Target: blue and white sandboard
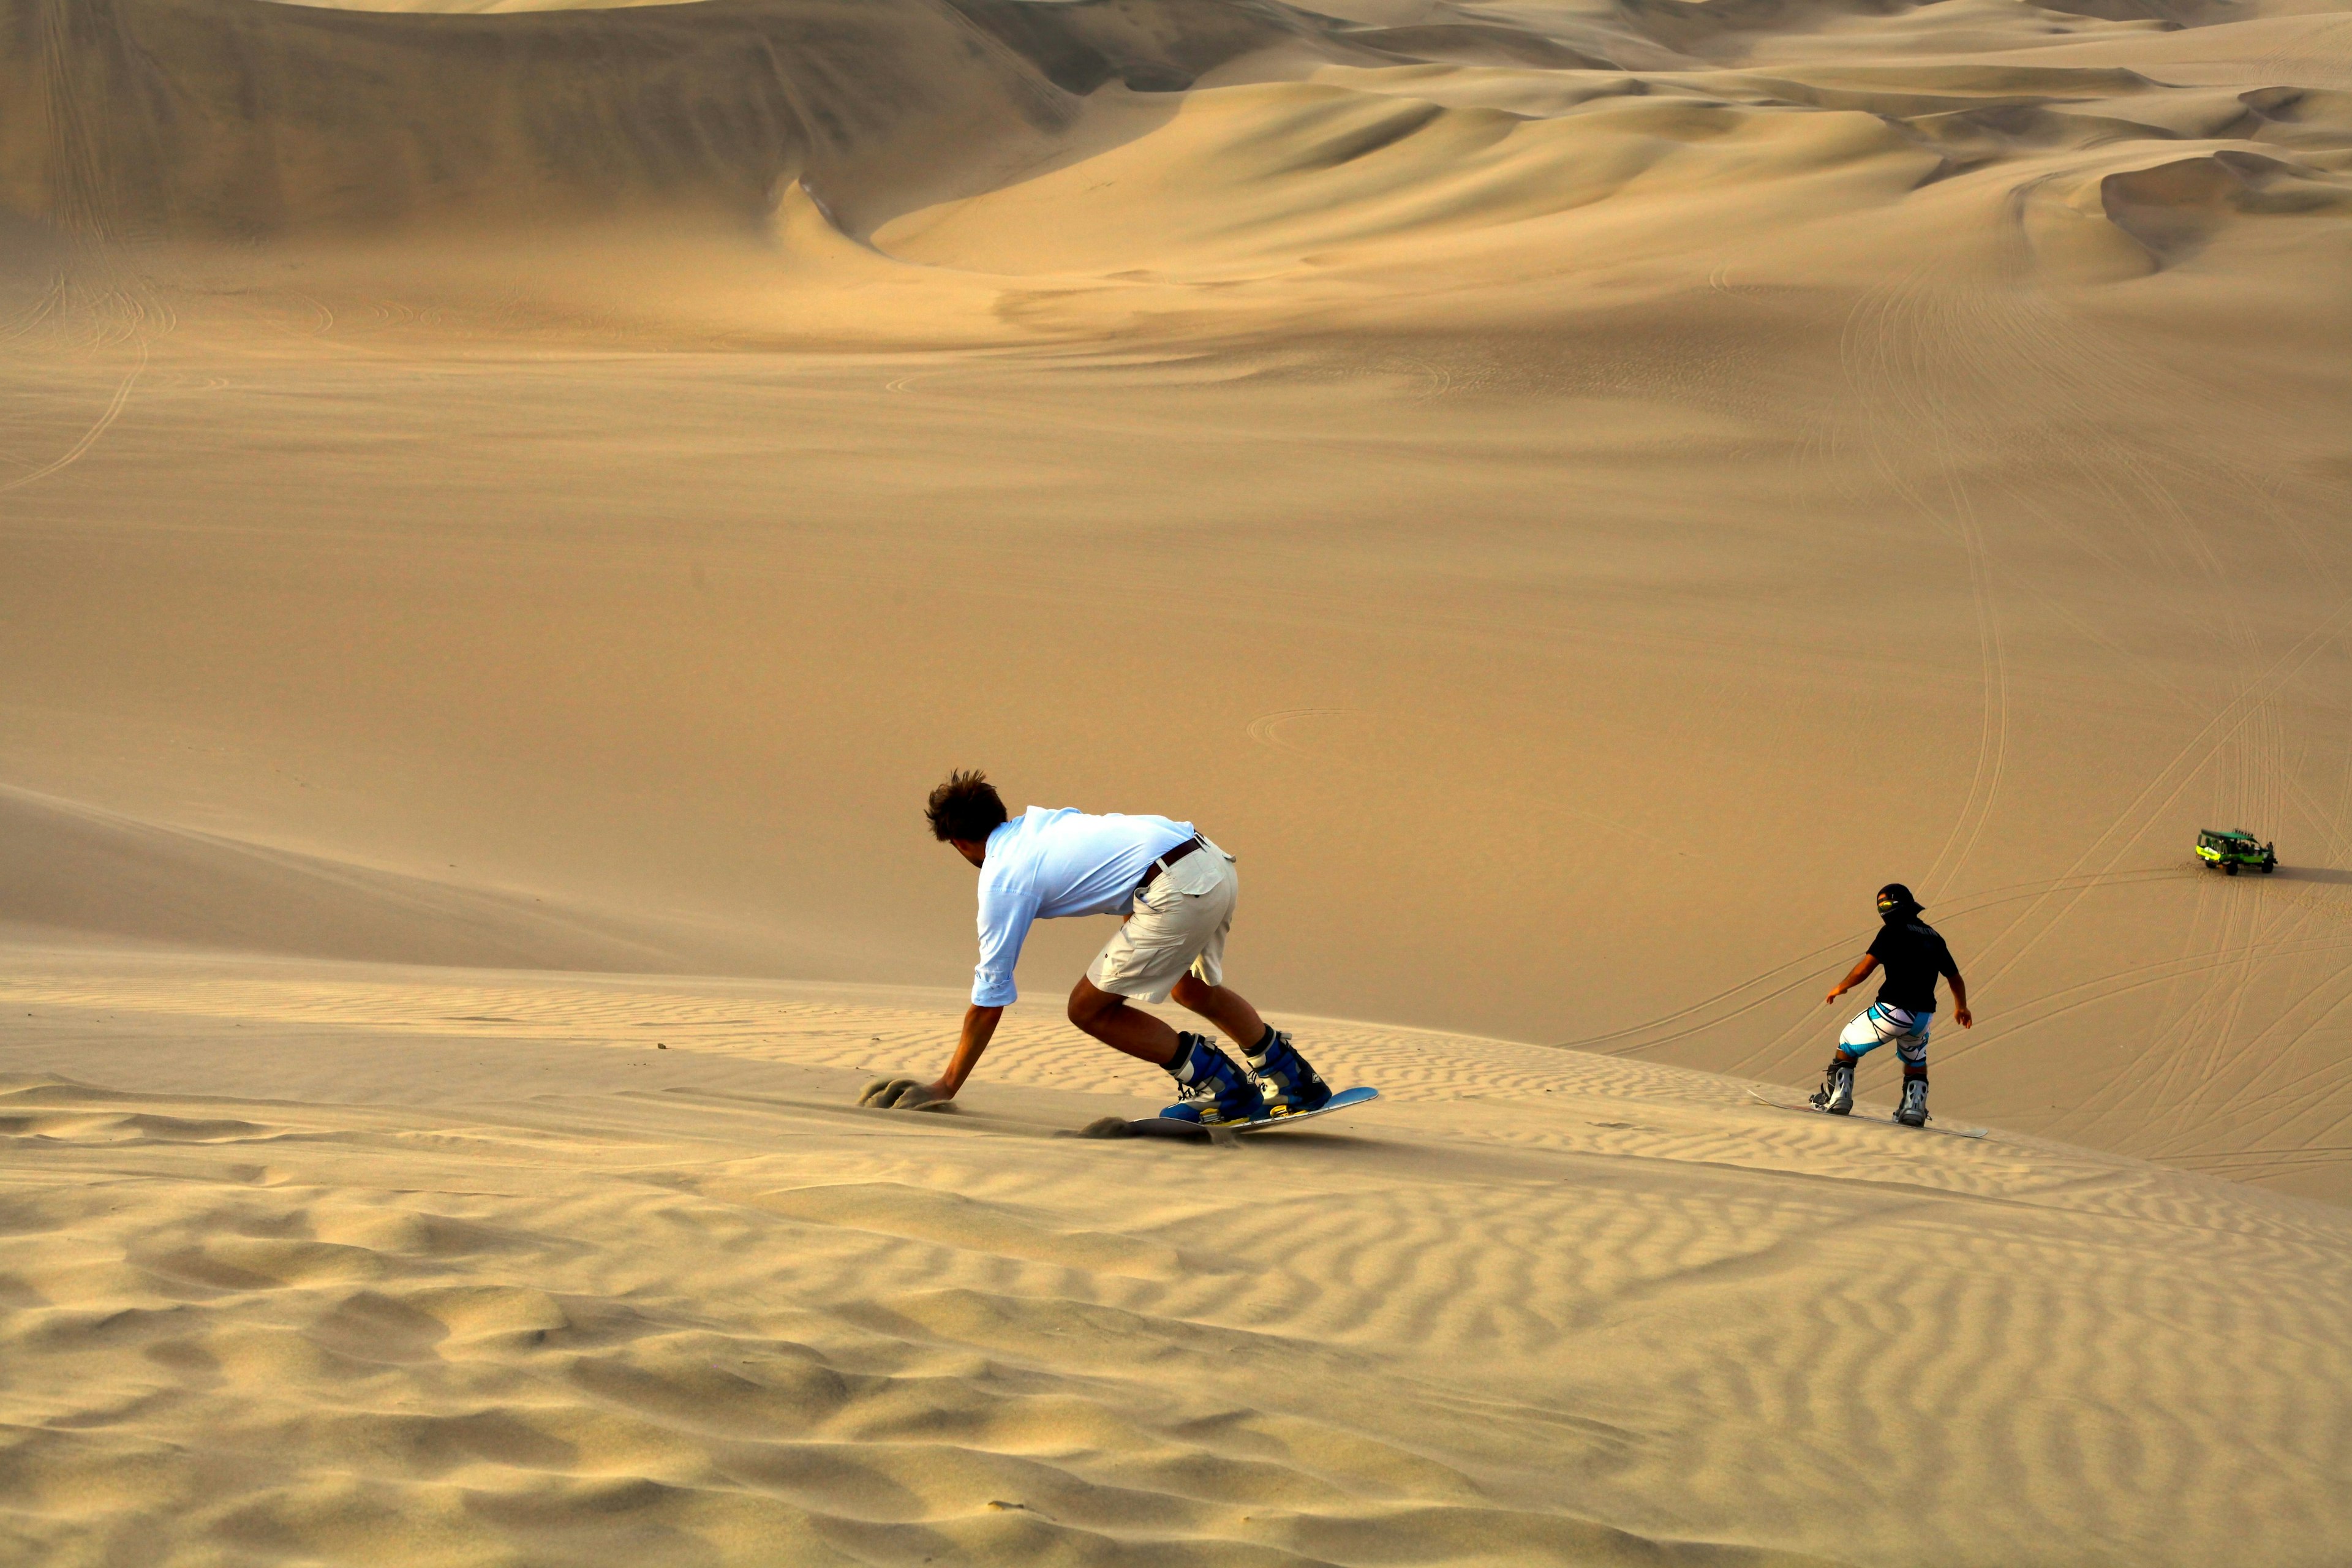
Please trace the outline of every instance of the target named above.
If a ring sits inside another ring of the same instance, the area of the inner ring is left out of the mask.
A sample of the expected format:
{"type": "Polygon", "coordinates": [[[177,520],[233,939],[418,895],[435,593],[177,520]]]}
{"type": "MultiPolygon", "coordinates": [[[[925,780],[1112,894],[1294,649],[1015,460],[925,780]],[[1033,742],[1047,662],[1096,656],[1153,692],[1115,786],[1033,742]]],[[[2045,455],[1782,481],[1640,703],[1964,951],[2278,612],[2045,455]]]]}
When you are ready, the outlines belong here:
{"type": "Polygon", "coordinates": [[[1335,1092],[1328,1102],[1313,1110],[1238,1123],[1228,1123],[1207,1126],[1181,1119],[1164,1116],[1126,1120],[1107,1118],[1087,1128],[1082,1135],[1096,1137],[1151,1137],[1204,1141],[1218,1133],[1246,1135],[1286,1129],[1338,1111],[1357,1108],[1379,1098],[1377,1089],[1360,1086],[1335,1092]]]}
{"type": "Polygon", "coordinates": [[[1380,1092],[1374,1088],[1360,1086],[1334,1092],[1325,1104],[1311,1111],[1299,1112],[1233,1125],[1231,1130],[1239,1133],[1252,1133],[1286,1128],[1323,1116],[1367,1103],[1378,1098],[1380,1092]]]}

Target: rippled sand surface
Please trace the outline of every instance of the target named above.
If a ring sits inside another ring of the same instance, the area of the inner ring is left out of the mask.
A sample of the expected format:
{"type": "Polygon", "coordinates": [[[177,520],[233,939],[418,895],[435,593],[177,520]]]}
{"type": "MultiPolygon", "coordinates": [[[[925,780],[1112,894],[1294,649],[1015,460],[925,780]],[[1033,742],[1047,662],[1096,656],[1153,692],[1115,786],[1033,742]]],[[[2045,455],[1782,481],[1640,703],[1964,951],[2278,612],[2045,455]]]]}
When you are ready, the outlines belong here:
{"type": "Polygon", "coordinates": [[[721,0],[646,5],[0,0],[0,1559],[69,1565],[939,1563],[2338,1563],[2352,1557],[2347,1300],[2352,1154],[2352,10],[2312,0],[721,0]],[[866,1078],[940,1070],[972,951],[970,870],[924,837],[916,803],[947,768],[978,764],[1025,803],[1189,818],[1242,857],[1231,979],[1379,1106],[1260,1142],[1197,1148],[1058,1138],[1165,1089],[1059,1021],[1100,922],[1039,931],[1009,1032],[952,1115],[860,1111],[866,1078]],[[1870,893],[1913,885],[1967,968],[1978,1026],[1936,1024],[1932,1131],[1792,1113],[1846,1014],[1818,1000],[1871,936],[1870,893]],[[2279,874],[2224,879],[2190,859],[2201,826],[2276,839],[2279,874]]]}
{"type": "Polygon", "coordinates": [[[951,998],[833,988],[55,956],[0,989],[16,1022],[0,1061],[10,1540],[28,1562],[152,1561],[1410,1563],[2317,1562],[2346,1534],[2340,1421],[2352,1233],[2343,1211],[1999,1131],[1980,1141],[1759,1108],[1732,1079],[1465,1037],[1293,1019],[1335,1077],[1381,1083],[1383,1103],[1316,1127],[1212,1148],[1058,1137],[1099,1114],[1148,1112],[1157,1086],[1040,1018],[1017,1020],[985,1082],[950,1116],[849,1109],[859,1078],[937,1038],[951,998]]]}

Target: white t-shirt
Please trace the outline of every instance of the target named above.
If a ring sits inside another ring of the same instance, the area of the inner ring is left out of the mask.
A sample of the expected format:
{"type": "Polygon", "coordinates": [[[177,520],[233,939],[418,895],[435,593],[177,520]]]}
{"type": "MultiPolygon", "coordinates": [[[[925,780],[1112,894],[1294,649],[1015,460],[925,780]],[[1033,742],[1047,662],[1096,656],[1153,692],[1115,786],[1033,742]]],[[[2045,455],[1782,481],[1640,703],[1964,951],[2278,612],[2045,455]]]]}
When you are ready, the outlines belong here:
{"type": "Polygon", "coordinates": [[[1031,807],[991,833],[978,879],[978,927],[981,952],[971,997],[974,1005],[1003,1006],[1017,999],[1013,973],[1027,931],[1035,919],[1131,912],[1133,892],[1153,860],[1195,836],[1192,825],[1154,816],[1088,815],[1072,809],[1031,807]]]}

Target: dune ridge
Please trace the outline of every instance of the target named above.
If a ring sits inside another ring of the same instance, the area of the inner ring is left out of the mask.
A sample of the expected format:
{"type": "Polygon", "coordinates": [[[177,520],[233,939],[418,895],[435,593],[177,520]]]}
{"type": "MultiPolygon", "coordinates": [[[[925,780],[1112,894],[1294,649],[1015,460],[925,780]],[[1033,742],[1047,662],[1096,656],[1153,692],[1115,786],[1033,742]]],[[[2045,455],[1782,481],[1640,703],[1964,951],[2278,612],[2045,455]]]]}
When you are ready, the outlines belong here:
{"type": "Polygon", "coordinates": [[[2273,25],[2239,8],[1654,5],[1351,22],[1263,0],[971,1],[829,7],[820,0],[511,10],[327,9],[244,0],[14,0],[0,119],[0,205],[100,238],[199,245],[210,289],[239,268],[220,242],[328,245],[346,275],[384,268],[440,308],[488,288],[561,314],[628,314],[713,331],[1010,342],[1164,324],[1176,289],[1189,330],[1263,331],[1271,319],[1365,313],[1346,285],[1429,252],[1507,315],[1559,313],[1535,283],[1664,293],[1717,276],[1735,255],[1751,282],[1857,280],[1916,247],[1921,190],[1943,183],[2030,237],[2030,265],[2063,282],[2117,281],[2185,261],[2226,233],[2311,246],[2352,223],[2352,100],[2324,68],[2295,79],[2289,47],[2233,85],[2057,57],[2152,47],[2187,23],[2214,34],[2273,25]],[[770,293],[894,289],[918,326],[835,305],[782,329],[770,293]],[[652,247],[652,270],[614,289],[615,254],[652,247]],[[1050,277],[1052,310],[1020,303],[1050,277]]]}
{"type": "Polygon", "coordinates": [[[479,961],[495,953],[517,967],[599,970],[676,970],[688,952],[707,963],[712,956],[708,936],[664,946],[657,923],[550,905],[542,896],[473,888],[136,819],[0,785],[0,926],[34,941],[113,939],[177,947],[425,963],[479,961]]]}
{"type": "Polygon", "coordinates": [[[725,0],[705,5],[481,15],[343,11],[231,0],[101,0],[89,6],[12,0],[0,145],[9,149],[0,201],[100,237],[236,239],[449,221],[509,226],[632,211],[753,226],[794,180],[827,193],[839,214],[944,175],[961,140],[1013,143],[1066,127],[1078,99],[1109,80],[1160,90],[1184,86],[1202,69],[1282,36],[1275,9],[1202,0],[1072,6],[915,0],[878,6],[725,0]]]}

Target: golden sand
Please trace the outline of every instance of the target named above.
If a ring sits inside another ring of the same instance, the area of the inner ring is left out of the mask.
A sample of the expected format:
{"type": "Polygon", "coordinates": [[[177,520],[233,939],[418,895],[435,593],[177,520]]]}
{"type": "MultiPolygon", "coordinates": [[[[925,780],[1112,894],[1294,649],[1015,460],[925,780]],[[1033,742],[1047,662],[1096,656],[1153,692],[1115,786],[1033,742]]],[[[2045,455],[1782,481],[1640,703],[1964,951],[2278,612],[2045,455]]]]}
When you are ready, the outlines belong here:
{"type": "Polygon", "coordinates": [[[2336,1563],[2352,1555],[2352,9],[2289,0],[1579,3],[740,0],[644,6],[298,7],[243,0],[0,0],[0,1561],[78,1563],[2336,1563]],[[1242,856],[1231,979],[1379,1106],[1265,1140],[1201,1148],[1052,1136],[1160,1103],[1165,1082],[1060,1021],[1099,921],[1040,929],[1006,1034],[951,1115],[858,1111],[861,1080],[943,1066],[971,955],[971,872],[923,834],[919,800],[948,767],[979,764],[1013,801],[1186,817],[1242,856]],[[1936,1026],[1933,1131],[1792,1113],[1851,1006],[1823,1007],[1889,879],[1912,884],[1967,968],[1978,1026],[1936,1026]],[[2274,878],[2200,871],[2196,830],[2242,826],[2279,843],[2274,878]]]}

